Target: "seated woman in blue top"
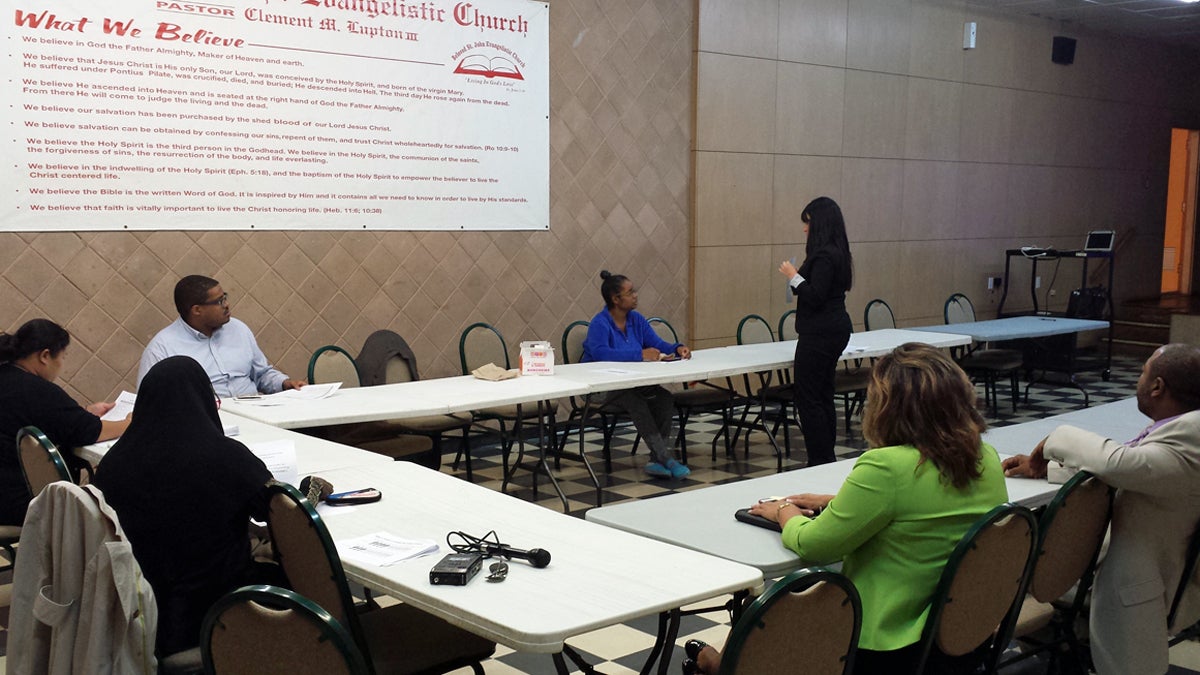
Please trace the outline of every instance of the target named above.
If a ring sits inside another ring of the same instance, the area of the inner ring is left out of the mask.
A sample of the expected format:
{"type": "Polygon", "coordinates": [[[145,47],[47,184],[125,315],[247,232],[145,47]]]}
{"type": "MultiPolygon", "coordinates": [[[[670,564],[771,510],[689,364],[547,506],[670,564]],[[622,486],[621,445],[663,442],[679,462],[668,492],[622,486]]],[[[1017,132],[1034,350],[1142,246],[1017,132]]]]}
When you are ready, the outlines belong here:
{"type": "MultiPolygon", "coordinates": [[[[645,317],[636,311],[638,296],[630,280],[622,275],[614,275],[605,270],[600,275],[602,279],[601,292],[607,307],[591,319],[583,347],[582,362],[607,361],[657,361],[666,358],[690,358],[691,352],[687,346],[665,342],[654,331],[645,317]]],[[[652,461],[645,466],[646,473],[655,477],[682,479],[690,474],[690,469],[675,459],[669,445],[674,407],[672,393],[660,386],[647,386],[601,394],[591,399],[592,404],[616,406],[628,412],[636,429],[650,449],[652,461]]]]}
{"type": "MultiPolygon", "coordinates": [[[[863,421],[863,435],[872,448],[861,455],[836,495],[800,494],[751,506],[751,512],[782,525],[782,544],[797,554],[803,564],[827,564],[841,559],[843,573],[855,584],[862,601],[862,625],[853,675],[904,675],[915,672],[920,648],[919,642],[938,580],[953,549],[978,518],[1009,498],[997,451],[980,439],[986,423],[976,408],[975,388],[965,374],[946,354],[926,344],[906,343],[878,360],[872,370],[863,421]]],[[[941,675],[975,672],[977,654],[949,657],[934,647],[926,672],[941,675]]],[[[711,648],[693,640],[685,647],[691,660],[684,672],[717,673],[720,655],[711,648]]]]}

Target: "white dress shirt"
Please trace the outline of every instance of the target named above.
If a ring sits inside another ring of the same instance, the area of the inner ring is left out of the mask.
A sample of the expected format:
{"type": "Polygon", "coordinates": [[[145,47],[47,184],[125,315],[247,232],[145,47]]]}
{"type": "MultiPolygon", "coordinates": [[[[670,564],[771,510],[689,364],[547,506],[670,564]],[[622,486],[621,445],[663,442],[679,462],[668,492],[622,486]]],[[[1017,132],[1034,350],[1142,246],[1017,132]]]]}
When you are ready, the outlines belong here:
{"type": "Polygon", "coordinates": [[[233,317],[209,337],[187,325],[182,318],[178,318],[153,338],[144,351],[139,365],[138,385],[155,363],[171,356],[182,355],[195,359],[206,371],[217,395],[223,397],[280,392],[288,376],[275,369],[267,360],[248,325],[233,317]]]}

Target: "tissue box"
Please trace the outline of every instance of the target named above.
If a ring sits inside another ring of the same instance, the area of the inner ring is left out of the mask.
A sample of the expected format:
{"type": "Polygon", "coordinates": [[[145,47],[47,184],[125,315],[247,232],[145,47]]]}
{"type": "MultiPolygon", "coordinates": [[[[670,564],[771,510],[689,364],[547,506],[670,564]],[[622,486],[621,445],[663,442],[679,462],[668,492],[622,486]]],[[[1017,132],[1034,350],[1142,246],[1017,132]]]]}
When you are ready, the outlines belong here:
{"type": "Polygon", "coordinates": [[[554,369],[554,350],[550,342],[540,341],[530,341],[520,343],[519,368],[522,375],[553,375],[554,369]]]}

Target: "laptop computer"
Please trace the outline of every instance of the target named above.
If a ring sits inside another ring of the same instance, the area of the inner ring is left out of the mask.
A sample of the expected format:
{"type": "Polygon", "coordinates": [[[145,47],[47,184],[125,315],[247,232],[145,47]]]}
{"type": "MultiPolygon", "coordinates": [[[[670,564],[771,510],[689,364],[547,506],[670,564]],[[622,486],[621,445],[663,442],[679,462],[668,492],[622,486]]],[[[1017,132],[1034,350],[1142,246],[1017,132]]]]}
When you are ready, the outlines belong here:
{"type": "Polygon", "coordinates": [[[1111,230],[1096,230],[1088,233],[1083,250],[1087,252],[1112,252],[1115,240],[1115,231],[1111,230]]]}

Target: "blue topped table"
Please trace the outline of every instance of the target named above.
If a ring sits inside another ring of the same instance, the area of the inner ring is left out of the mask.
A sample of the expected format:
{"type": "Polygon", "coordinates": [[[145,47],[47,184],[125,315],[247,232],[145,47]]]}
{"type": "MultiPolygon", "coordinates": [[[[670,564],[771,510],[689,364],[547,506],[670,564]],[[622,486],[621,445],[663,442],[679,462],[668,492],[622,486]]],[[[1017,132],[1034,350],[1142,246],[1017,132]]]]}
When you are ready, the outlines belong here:
{"type": "MultiPolygon", "coordinates": [[[[1109,328],[1109,321],[1030,315],[989,320],[910,328],[908,330],[923,332],[960,334],[969,336],[979,343],[1016,340],[1028,341],[1020,347],[1025,352],[1027,373],[1035,370],[1061,372],[1068,374],[1068,384],[1080,390],[1085,397],[1084,406],[1089,405],[1089,395],[1075,378],[1075,337],[1078,333],[1109,328]],[[1069,336],[1069,344],[1045,340],[1054,336],[1069,336]]],[[[1030,378],[1025,389],[1025,397],[1027,401],[1029,386],[1043,378],[1030,378]]],[[[1102,375],[1106,381],[1110,373],[1107,365],[1102,375]]]]}

